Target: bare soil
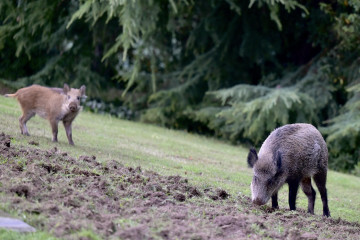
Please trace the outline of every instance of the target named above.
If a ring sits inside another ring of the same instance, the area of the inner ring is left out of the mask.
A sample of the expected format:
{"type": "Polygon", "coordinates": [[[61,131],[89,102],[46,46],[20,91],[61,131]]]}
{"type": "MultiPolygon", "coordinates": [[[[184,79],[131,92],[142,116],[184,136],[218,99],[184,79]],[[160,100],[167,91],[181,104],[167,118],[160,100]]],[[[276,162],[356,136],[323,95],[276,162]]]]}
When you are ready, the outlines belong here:
{"type": "Polygon", "coordinates": [[[201,189],[189,183],[187,179],[179,176],[162,176],[154,172],[144,170],[140,167],[134,168],[124,166],[120,163],[121,159],[103,163],[98,162],[95,156],[82,156],[76,159],[55,147],[46,151],[39,149],[37,142],[29,142],[28,146],[16,147],[12,146],[10,136],[0,132],[0,202],[8,203],[10,209],[35,215],[33,222],[34,227],[47,231],[58,237],[66,239],[89,239],[85,237],[79,237],[78,233],[82,230],[89,230],[105,239],[262,239],[266,238],[283,239],[357,239],[360,235],[360,224],[319,216],[309,215],[302,210],[290,211],[283,209],[275,211],[268,207],[254,207],[247,196],[230,196],[225,190],[213,188],[201,189]]]}

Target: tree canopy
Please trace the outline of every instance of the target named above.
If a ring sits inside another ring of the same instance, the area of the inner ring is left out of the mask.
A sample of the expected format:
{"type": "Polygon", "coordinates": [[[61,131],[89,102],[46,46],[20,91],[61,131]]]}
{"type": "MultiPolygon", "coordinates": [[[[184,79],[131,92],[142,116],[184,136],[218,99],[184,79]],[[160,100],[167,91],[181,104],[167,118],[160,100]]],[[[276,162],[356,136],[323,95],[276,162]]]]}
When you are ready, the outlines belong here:
{"type": "Polygon", "coordinates": [[[10,87],[19,88],[33,83],[59,86],[66,82],[74,86],[87,85],[89,97],[110,101],[119,100],[122,105],[136,113],[136,118],[146,122],[213,135],[235,142],[247,142],[258,146],[274,128],[287,123],[306,122],[316,125],[326,137],[330,154],[330,168],[360,173],[360,153],[357,147],[360,142],[360,71],[359,67],[360,39],[360,0],[307,1],[287,0],[251,0],[247,1],[225,0],[196,1],[192,0],[64,0],[60,1],[40,0],[29,1],[1,0],[0,5],[0,82],[10,87]]]}

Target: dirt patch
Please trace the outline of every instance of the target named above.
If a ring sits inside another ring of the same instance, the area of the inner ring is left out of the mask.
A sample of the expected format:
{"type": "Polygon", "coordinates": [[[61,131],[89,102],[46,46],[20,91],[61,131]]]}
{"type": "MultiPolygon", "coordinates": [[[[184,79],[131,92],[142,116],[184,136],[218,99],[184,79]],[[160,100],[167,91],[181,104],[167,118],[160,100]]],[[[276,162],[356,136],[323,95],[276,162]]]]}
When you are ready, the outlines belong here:
{"type": "Polygon", "coordinates": [[[201,189],[190,184],[187,179],[179,176],[162,176],[154,172],[144,170],[140,167],[135,168],[123,166],[117,159],[104,164],[97,161],[96,156],[82,156],[76,159],[55,148],[46,151],[36,148],[36,144],[15,148],[11,146],[11,137],[1,132],[0,140],[0,201],[9,203],[12,210],[42,216],[32,223],[37,228],[48,231],[58,237],[66,239],[79,239],[78,231],[87,229],[105,239],[113,238],[130,239],[261,239],[265,238],[288,239],[356,239],[360,234],[360,224],[351,223],[338,219],[324,218],[320,216],[311,216],[300,210],[292,212],[285,210],[274,211],[267,207],[254,207],[247,196],[231,196],[223,189],[211,188],[201,189]]]}

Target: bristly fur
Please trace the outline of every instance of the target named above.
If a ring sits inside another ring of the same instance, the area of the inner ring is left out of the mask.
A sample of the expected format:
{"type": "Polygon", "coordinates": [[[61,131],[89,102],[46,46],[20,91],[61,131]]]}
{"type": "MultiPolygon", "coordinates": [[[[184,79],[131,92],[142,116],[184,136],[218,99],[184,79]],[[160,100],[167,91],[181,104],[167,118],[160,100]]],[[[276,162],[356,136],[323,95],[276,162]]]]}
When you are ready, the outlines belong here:
{"type": "Polygon", "coordinates": [[[327,196],[326,183],[328,159],[328,152],[326,143],[321,134],[315,127],[310,124],[298,123],[300,124],[293,124],[285,125],[274,130],[263,143],[257,155],[255,148],[251,148],[247,160],[250,167],[253,167],[254,177],[251,185],[252,199],[253,203],[260,205],[265,204],[271,197],[272,201],[272,206],[278,207],[277,197],[278,191],[286,182],[289,186],[289,202],[290,210],[296,210],[296,199],[297,191],[300,184],[302,189],[308,198],[308,212],[314,214],[315,195],[315,191],[311,185],[311,177],[317,185],[323,204],[323,216],[330,216],[327,196]]]}
{"type": "Polygon", "coordinates": [[[68,140],[69,144],[74,145],[72,138],[72,122],[81,110],[80,99],[85,96],[86,87],[84,85],[79,89],[71,88],[65,83],[63,89],[57,88],[51,88],[35,85],[20,89],[14,94],[6,94],[5,97],[15,97],[21,105],[23,115],[19,119],[21,133],[25,135],[29,135],[29,133],[26,125],[27,121],[37,114],[41,117],[47,119],[50,123],[53,135],[53,142],[57,142],[58,126],[59,121],[63,122],[68,140]]]}

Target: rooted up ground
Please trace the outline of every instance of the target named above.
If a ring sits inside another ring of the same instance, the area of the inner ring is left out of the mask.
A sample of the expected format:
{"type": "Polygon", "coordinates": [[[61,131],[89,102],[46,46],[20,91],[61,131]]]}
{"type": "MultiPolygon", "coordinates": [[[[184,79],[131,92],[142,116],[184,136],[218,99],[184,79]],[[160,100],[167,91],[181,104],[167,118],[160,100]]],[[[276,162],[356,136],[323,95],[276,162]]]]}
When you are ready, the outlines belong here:
{"type": "Polygon", "coordinates": [[[301,211],[291,212],[285,209],[273,212],[267,207],[260,208],[252,206],[248,197],[242,196],[228,196],[227,192],[221,189],[200,189],[190,184],[185,178],[177,176],[162,176],[154,172],[123,166],[117,159],[105,164],[100,164],[94,156],[82,156],[76,159],[55,148],[45,151],[38,148],[36,142],[30,142],[29,146],[13,147],[10,136],[0,133],[0,201],[9,203],[9,208],[31,216],[38,215],[32,223],[37,228],[49,232],[58,237],[69,239],[77,239],[81,236],[99,236],[103,238],[140,239],[260,239],[265,237],[283,239],[357,239],[360,234],[360,225],[342,220],[309,215],[301,211]]]}

